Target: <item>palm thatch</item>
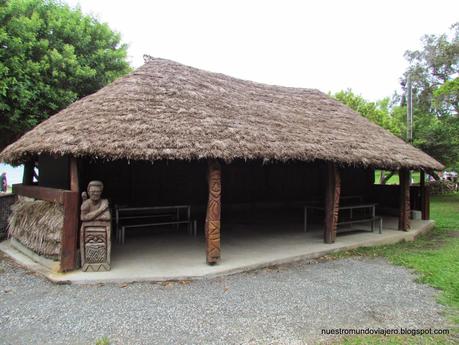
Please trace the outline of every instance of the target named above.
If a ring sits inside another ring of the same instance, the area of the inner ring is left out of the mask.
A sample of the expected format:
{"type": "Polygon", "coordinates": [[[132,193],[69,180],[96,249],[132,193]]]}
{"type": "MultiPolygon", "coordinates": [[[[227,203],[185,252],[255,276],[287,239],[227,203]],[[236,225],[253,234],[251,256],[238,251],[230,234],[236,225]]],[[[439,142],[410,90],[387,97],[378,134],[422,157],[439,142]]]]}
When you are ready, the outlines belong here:
{"type": "Polygon", "coordinates": [[[16,202],[17,198],[18,197],[14,194],[10,193],[0,193],[0,241],[4,239],[5,238],[7,234],[8,220],[9,216],[11,213],[11,206],[16,202]]]}
{"type": "Polygon", "coordinates": [[[0,159],[15,164],[21,163],[41,154],[85,156],[111,160],[124,158],[138,160],[218,158],[227,161],[235,159],[292,160],[324,160],[353,165],[373,166],[395,169],[402,167],[412,168],[443,169],[442,165],[431,157],[364,118],[346,106],[317,90],[267,85],[239,79],[186,66],[169,60],[149,58],[144,65],[128,75],[119,79],[95,93],[76,102],[39,125],[0,153],[0,159]]]}
{"type": "Polygon", "coordinates": [[[11,207],[12,212],[9,218],[8,234],[36,253],[53,259],[58,258],[61,244],[61,236],[63,225],[64,216],[63,211],[63,206],[57,203],[20,197],[16,203],[11,207]]]}

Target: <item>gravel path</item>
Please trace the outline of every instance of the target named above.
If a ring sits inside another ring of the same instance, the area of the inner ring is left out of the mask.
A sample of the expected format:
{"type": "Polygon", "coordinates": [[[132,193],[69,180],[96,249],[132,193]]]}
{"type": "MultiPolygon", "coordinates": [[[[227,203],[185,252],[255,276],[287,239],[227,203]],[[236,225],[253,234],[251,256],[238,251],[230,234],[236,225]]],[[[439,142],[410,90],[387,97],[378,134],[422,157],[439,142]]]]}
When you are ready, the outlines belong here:
{"type": "Polygon", "coordinates": [[[301,263],[206,281],[155,284],[141,283],[126,285],[79,286],[67,285],[54,285],[16,266],[8,260],[0,258],[0,344],[95,344],[96,339],[107,336],[112,344],[312,344],[322,340],[331,340],[330,336],[321,335],[320,329],[333,327],[354,328],[444,327],[446,322],[441,315],[443,308],[435,302],[437,292],[427,286],[415,283],[415,276],[403,268],[392,266],[382,259],[355,258],[311,264],[301,263]]]}

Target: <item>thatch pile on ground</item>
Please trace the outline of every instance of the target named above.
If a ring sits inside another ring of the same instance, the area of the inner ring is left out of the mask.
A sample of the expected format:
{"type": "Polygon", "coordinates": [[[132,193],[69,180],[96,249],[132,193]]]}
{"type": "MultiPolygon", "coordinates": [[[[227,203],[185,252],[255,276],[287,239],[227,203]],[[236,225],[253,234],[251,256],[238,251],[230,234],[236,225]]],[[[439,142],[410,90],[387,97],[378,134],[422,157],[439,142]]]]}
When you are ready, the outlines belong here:
{"type": "Polygon", "coordinates": [[[438,195],[452,193],[457,191],[458,189],[458,184],[452,181],[448,180],[435,180],[437,181],[432,181],[428,183],[429,188],[431,196],[432,195],[438,195]]]}
{"type": "Polygon", "coordinates": [[[111,160],[120,159],[141,160],[178,159],[183,160],[217,158],[228,162],[237,159],[254,159],[282,161],[291,160],[311,161],[316,160],[332,161],[343,164],[396,169],[402,167],[416,169],[420,168],[442,170],[443,166],[432,158],[352,110],[348,107],[318,90],[268,85],[238,79],[221,74],[209,72],[164,59],[149,58],[144,65],[95,93],[77,101],[39,125],[4,150],[0,155],[0,159],[10,163],[17,164],[33,159],[42,154],[61,156],[90,157],[111,160]]]}
{"type": "Polygon", "coordinates": [[[35,200],[27,198],[19,198],[17,202],[12,207],[12,212],[8,222],[8,235],[14,238],[28,248],[40,255],[55,259],[59,257],[64,216],[63,210],[63,206],[57,203],[40,200],[35,200]]]}
{"type": "Polygon", "coordinates": [[[16,202],[17,198],[18,197],[14,194],[10,193],[0,193],[0,241],[4,239],[7,235],[8,219],[11,213],[11,206],[16,202]]]}

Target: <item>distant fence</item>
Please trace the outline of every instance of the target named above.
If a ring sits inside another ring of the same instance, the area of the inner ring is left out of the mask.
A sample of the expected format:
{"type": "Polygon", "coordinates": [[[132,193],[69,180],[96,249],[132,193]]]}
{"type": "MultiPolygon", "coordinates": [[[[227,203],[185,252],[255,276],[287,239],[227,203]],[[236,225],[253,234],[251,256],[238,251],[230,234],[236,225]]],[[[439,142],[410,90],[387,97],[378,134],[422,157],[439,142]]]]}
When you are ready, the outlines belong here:
{"type": "Polygon", "coordinates": [[[0,240],[4,239],[6,237],[7,233],[8,218],[11,213],[11,205],[15,202],[17,198],[16,194],[8,193],[2,194],[4,193],[0,194],[0,240]]]}

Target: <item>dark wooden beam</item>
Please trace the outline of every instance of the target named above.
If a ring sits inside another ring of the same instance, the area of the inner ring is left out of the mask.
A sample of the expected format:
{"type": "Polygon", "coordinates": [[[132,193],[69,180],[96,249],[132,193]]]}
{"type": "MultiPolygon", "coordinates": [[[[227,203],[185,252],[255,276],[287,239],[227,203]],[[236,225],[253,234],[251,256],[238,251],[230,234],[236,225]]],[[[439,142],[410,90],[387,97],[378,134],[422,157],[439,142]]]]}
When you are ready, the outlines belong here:
{"type": "Polygon", "coordinates": [[[30,161],[24,164],[23,180],[23,184],[26,185],[32,185],[33,183],[34,169],[35,165],[34,162],[30,161]]]}
{"type": "Polygon", "coordinates": [[[425,183],[425,173],[422,169],[420,172],[420,202],[422,217],[423,220],[429,220],[430,218],[430,192],[428,188],[425,183]]]}
{"type": "Polygon", "coordinates": [[[425,172],[421,168],[420,173],[419,193],[419,203],[422,216],[422,219],[424,219],[424,215],[425,213],[424,209],[425,189],[425,172]]]}
{"type": "Polygon", "coordinates": [[[220,221],[221,211],[221,167],[218,161],[214,160],[209,160],[208,165],[208,182],[209,190],[207,212],[205,223],[206,251],[206,258],[207,264],[212,265],[216,263],[220,258],[220,229],[221,225],[220,221]]]}
{"type": "Polygon", "coordinates": [[[79,183],[78,160],[74,157],[70,157],[69,169],[70,171],[70,191],[80,192],[79,183]]]}
{"type": "Polygon", "coordinates": [[[56,202],[62,204],[63,204],[63,194],[65,190],[43,187],[39,186],[18,184],[13,184],[13,193],[23,196],[36,199],[56,202]]]}
{"type": "Polygon", "coordinates": [[[64,223],[62,231],[61,239],[60,268],[62,272],[73,270],[77,268],[77,249],[78,237],[79,215],[79,192],[75,191],[64,191],[63,195],[64,213],[64,223]]]}
{"type": "Polygon", "coordinates": [[[338,218],[341,181],[339,171],[334,163],[327,163],[327,180],[326,184],[325,207],[325,219],[324,242],[327,243],[334,243],[336,239],[336,231],[338,218]]]}
{"type": "Polygon", "coordinates": [[[399,221],[398,228],[399,230],[408,231],[410,227],[410,171],[407,169],[399,169],[400,193],[399,198],[400,202],[399,221]]]}
{"type": "Polygon", "coordinates": [[[430,190],[429,186],[426,186],[425,191],[422,209],[423,210],[422,217],[423,220],[430,220],[430,190]]]}

